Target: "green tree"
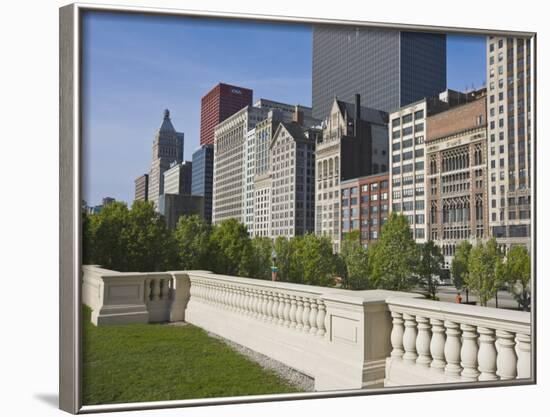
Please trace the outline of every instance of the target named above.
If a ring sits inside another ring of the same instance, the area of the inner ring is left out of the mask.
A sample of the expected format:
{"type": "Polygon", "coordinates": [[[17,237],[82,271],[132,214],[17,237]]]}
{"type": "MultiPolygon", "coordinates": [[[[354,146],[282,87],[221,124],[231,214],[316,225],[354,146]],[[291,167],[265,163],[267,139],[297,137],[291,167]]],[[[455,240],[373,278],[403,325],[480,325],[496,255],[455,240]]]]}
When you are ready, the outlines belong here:
{"type": "Polygon", "coordinates": [[[469,300],[469,292],[468,288],[465,284],[468,271],[468,266],[470,253],[472,248],[472,244],[468,241],[463,241],[456,246],[455,255],[452,261],[451,266],[451,272],[454,284],[457,290],[466,290],[466,302],[470,301],[469,300]]]}
{"type": "Polygon", "coordinates": [[[500,267],[499,265],[502,261],[502,257],[497,245],[496,240],[493,238],[485,244],[478,242],[472,249],[470,253],[468,265],[468,272],[465,282],[467,286],[478,298],[480,305],[486,306],[488,301],[496,295],[500,285],[499,272],[500,267]]]}
{"type": "Polygon", "coordinates": [[[515,245],[510,248],[506,257],[506,261],[503,268],[504,272],[504,279],[509,285],[509,290],[516,300],[522,310],[529,311],[530,307],[530,298],[531,260],[526,247],[519,245],[515,245]]]}
{"type": "Polygon", "coordinates": [[[302,237],[302,247],[294,255],[299,256],[298,264],[300,264],[303,272],[303,283],[309,285],[328,286],[332,286],[337,266],[336,257],[333,253],[331,239],[325,236],[317,236],[313,234],[307,234],[302,237]]]}
{"type": "Polygon", "coordinates": [[[345,234],[342,243],[340,254],[340,258],[343,264],[344,282],[344,287],[349,289],[358,290],[369,289],[369,276],[367,250],[361,244],[359,231],[352,231],[352,232],[345,234]]]}
{"type": "Polygon", "coordinates": [[[175,243],[171,232],[166,226],[164,219],[159,213],[155,211],[153,203],[144,201],[135,201],[128,213],[128,222],[126,226],[122,231],[122,237],[126,245],[126,250],[127,266],[128,270],[143,272],[156,271],[164,271],[177,268],[177,252],[175,243]]]}
{"type": "Polygon", "coordinates": [[[259,279],[271,280],[271,271],[272,261],[271,256],[273,248],[273,244],[270,238],[256,236],[251,241],[253,253],[251,268],[251,275],[249,276],[259,279]]]}
{"type": "Polygon", "coordinates": [[[404,215],[393,212],[386,223],[382,228],[378,242],[374,245],[370,245],[367,252],[370,265],[371,277],[374,288],[405,291],[410,289],[414,285],[416,280],[414,276],[415,269],[418,261],[418,251],[407,220],[404,215]]]}
{"type": "Polygon", "coordinates": [[[278,279],[281,281],[290,282],[292,281],[291,262],[292,253],[291,244],[290,240],[282,236],[278,236],[275,240],[274,244],[274,248],[276,252],[277,256],[275,264],[278,268],[278,279]]]}
{"type": "Polygon", "coordinates": [[[193,270],[211,270],[215,266],[211,259],[212,255],[211,234],[211,226],[202,218],[196,215],[184,216],[180,217],[174,233],[174,239],[177,246],[178,264],[178,269],[193,270]]]}
{"type": "Polygon", "coordinates": [[[431,299],[436,299],[436,295],[438,287],[439,281],[438,281],[442,273],[444,264],[444,258],[439,247],[431,240],[420,246],[420,257],[417,269],[417,273],[420,280],[420,284],[428,293],[431,299]]]}
{"type": "Polygon", "coordinates": [[[223,274],[247,277],[252,272],[253,250],[250,237],[249,237],[246,226],[242,224],[235,219],[229,219],[223,221],[214,227],[211,235],[212,249],[212,254],[215,259],[214,271],[218,273],[223,274]]]}
{"type": "Polygon", "coordinates": [[[105,268],[120,271],[128,271],[130,266],[128,263],[127,250],[127,237],[123,232],[128,227],[129,219],[128,209],[125,203],[121,202],[114,202],[104,207],[99,213],[89,215],[88,220],[84,222],[83,245],[83,251],[86,256],[87,262],[100,265],[105,268]]]}

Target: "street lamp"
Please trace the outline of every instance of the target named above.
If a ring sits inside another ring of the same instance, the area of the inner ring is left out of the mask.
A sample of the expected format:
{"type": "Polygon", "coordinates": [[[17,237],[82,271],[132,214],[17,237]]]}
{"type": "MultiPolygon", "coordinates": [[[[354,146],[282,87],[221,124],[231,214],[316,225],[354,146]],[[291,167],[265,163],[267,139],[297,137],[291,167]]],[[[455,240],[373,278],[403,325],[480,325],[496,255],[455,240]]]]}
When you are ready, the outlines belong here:
{"type": "Polygon", "coordinates": [[[273,249],[271,254],[272,260],[272,265],[271,270],[272,276],[271,274],[272,280],[273,281],[277,281],[277,275],[278,269],[275,265],[277,257],[277,253],[276,253],[275,249],[273,249]]]}

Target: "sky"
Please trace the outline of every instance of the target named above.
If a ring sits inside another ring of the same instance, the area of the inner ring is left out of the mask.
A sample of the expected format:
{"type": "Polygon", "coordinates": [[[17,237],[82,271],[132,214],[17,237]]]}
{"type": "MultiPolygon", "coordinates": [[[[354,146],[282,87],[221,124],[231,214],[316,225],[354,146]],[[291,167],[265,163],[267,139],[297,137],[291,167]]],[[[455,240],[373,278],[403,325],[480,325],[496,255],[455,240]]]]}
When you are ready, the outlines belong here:
{"type": "MultiPolygon", "coordinates": [[[[282,102],[311,106],[311,67],[312,29],[309,25],[262,23],[208,19],[87,12],[83,21],[82,99],[83,103],[83,197],[89,205],[101,204],[102,197],[109,196],[129,203],[133,202],[135,178],[147,172],[150,167],[154,134],[161,124],[164,109],[168,107],[175,130],[185,133],[184,158],[191,161],[193,152],[199,145],[200,115],[200,98],[220,81],[253,89],[254,99],[267,98],[282,102]]],[[[460,90],[481,86],[485,78],[485,37],[452,35],[447,38],[447,83],[449,88],[460,90]]]]}

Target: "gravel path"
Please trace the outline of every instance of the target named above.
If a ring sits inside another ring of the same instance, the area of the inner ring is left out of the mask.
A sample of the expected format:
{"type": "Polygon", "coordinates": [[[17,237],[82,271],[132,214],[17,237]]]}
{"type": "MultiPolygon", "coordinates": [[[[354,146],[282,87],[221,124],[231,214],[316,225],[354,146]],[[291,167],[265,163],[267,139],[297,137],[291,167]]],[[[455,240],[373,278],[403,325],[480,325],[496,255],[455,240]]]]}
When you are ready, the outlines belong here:
{"type": "Polygon", "coordinates": [[[265,369],[273,371],[294,386],[305,392],[314,392],[314,379],[299,372],[294,369],[287,366],[282,363],[250,349],[226,339],[215,334],[208,332],[208,335],[223,341],[232,348],[239,353],[242,354],[251,360],[257,363],[265,369]]]}

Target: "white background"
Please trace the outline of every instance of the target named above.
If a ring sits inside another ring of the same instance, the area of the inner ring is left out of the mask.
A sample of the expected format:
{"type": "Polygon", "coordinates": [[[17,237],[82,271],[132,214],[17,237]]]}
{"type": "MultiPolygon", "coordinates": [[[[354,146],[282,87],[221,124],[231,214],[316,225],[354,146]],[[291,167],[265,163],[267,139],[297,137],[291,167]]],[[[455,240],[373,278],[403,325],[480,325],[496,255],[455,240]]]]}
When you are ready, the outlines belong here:
{"type": "MultiPolygon", "coordinates": [[[[58,7],[67,3],[55,0],[4,0],[1,9],[0,116],[0,321],[0,409],[4,416],[46,416],[63,414],[57,407],[58,361],[58,7]]],[[[548,257],[547,237],[549,221],[545,214],[549,157],[547,107],[541,98],[548,97],[548,15],[541,1],[425,1],[417,0],[302,2],[294,0],[263,1],[237,0],[228,1],[200,0],[130,1],[116,0],[120,4],[202,10],[391,22],[515,30],[536,31],[539,37],[538,86],[538,209],[538,294],[539,384],[534,386],[388,395],[335,399],[297,401],[135,412],[124,415],[155,416],[256,416],[303,415],[326,416],[334,414],[432,416],[496,415],[501,416],[542,415],[550,402],[548,375],[548,342],[547,269],[543,263],[548,257]]]]}

